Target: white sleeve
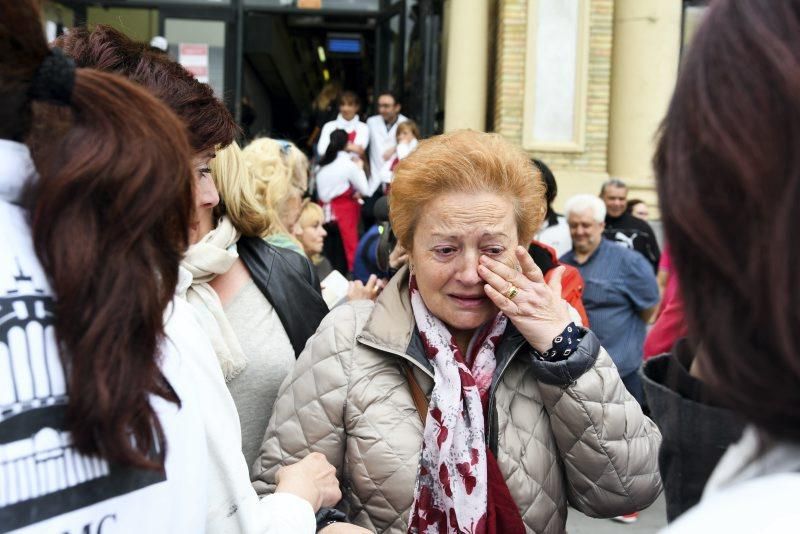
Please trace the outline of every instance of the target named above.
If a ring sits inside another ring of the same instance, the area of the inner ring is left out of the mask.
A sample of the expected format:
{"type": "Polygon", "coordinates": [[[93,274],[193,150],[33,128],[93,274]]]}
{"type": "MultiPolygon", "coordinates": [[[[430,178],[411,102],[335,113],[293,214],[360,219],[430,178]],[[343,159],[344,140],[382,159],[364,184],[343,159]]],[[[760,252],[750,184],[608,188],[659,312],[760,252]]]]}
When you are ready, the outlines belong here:
{"type": "Polygon", "coordinates": [[[380,170],[378,174],[381,183],[388,184],[392,182],[393,176],[392,165],[394,161],[394,157],[390,159],[385,161],[380,170]]]}
{"type": "Polygon", "coordinates": [[[375,119],[376,115],[368,118],[366,122],[368,134],[372,143],[373,137],[377,137],[376,130],[377,125],[375,119]]]}
{"type": "Polygon", "coordinates": [[[348,179],[354,188],[363,196],[371,196],[371,185],[367,178],[364,170],[359,168],[355,163],[351,162],[350,170],[348,179]]]}
{"type": "Polygon", "coordinates": [[[185,358],[203,415],[208,453],[208,501],[205,526],[207,532],[238,532],[243,534],[316,532],[315,514],[310,504],[295,495],[280,494],[276,500],[260,501],[250,481],[248,468],[242,452],[240,423],[237,410],[226,384],[217,358],[206,335],[194,317],[194,311],[186,301],[175,299],[174,313],[167,324],[168,334],[185,358]]]}
{"type": "Polygon", "coordinates": [[[354,140],[354,144],[358,145],[365,149],[369,142],[369,128],[364,122],[360,122],[356,124],[355,132],[356,130],[356,135],[354,140]]]}
{"type": "Polygon", "coordinates": [[[267,534],[314,534],[316,530],[316,518],[312,506],[306,500],[289,493],[275,493],[262,498],[259,503],[259,514],[270,519],[263,532],[267,534]]]}
{"type": "Polygon", "coordinates": [[[333,130],[334,123],[332,121],[324,124],[321,131],[319,139],[317,145],[317,152],[319,156],[324,156],[330,142],[330,135],[333,130]]]}
{"type": "Polygon", "coordinates": [[[368,179],[368,194],[364,196],[372,196],[376,191],[381,184],[381,175],[378,173],[371,173],[368,179]]]}

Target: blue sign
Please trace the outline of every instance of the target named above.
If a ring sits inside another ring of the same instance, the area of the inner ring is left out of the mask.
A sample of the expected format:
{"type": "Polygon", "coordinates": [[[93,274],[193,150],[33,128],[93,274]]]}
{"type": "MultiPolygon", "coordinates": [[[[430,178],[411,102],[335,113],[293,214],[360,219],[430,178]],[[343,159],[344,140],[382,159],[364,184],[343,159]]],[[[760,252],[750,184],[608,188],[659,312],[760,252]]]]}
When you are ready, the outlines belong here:
{"type": "Polygon", "coordinates": [[[362,41],[360,37],[329,37],[327,41],[327,49],[329,53],[336,54],[359,55],[362,51],[362,41]]]}

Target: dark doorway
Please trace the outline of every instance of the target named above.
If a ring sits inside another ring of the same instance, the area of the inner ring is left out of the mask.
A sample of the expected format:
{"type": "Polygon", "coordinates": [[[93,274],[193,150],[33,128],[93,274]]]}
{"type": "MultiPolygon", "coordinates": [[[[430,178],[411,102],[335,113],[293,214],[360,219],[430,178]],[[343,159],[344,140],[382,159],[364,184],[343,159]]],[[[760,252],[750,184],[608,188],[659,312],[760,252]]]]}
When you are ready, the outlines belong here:
{"type": "Polygon", "coordinates": [[[441,131],[442,97],[439,71],[442,18],[442,0],[323,0],[318,2],[299,0],[61,0],[56,3],[68,15],[55,14],[55,27],[96,22],[114,24],[134,38],[147,41],[155,31],[168,37],[170,53],[181,61],[181,45],[203,45],[203,60],[209,73],[208,80],[241,122],[247,138],[263,135],[291,140],[303,147],[311,131],[311,103],[327,80],[335,80],[361,96],[363,117],[376,113],[371,103],[376,92],[391,90],[398,94],[403,105],[403,113],[417,121],[424,137],[441,131]]]}
{"type": "Polygon", "coordinates": [[[304,147],[311,130],[311,118],[312,102],[326,81],[337,81],[343,89],[356,92],[362,100],[362,112],[369,112],[374,77],[376,16],[353,15],[330,15],[269,12],[248,12],[245,17],[243,85],[243,98],[253,105],[256,114],[249,132],[250,137],[261,135],[291,140],[304,147]]]}

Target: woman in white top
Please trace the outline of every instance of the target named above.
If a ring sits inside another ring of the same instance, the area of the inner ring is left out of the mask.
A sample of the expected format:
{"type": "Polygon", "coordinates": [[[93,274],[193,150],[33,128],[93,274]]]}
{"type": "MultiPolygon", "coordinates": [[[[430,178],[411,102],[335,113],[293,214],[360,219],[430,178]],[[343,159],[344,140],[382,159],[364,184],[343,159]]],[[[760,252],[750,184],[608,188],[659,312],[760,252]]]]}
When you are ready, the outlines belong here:
{"type": "Polygon", "coordinates": [[[324,124],[322,128],[317,146],[318,157],[323,157],[327,151],[331,133],[339,128],[347,133],[348,139],[344,149],[349,152],[363,158],[369,141],[369,127],[361,121],[358,114],[360,110],[360,100],[357,94],[352,91],[344,91],[339,97],[338,101],[339,107],[339,113],[335,119],[324,124]]]}
{"type": "Polygon", "coordinates": [[[545,197],[547,204],[547,211],[541,227],[535,235],[534,240],[545,244],[555,249],[557,257],[561,257],[572,249],[572,240],[568,225],[564,216],[556,213],[552,205],[557,195],[557,185],[554,176],[548,166],[538,159],[531,160],[541,173],[541,178],[545,185],[545,197]]]}
{"type": "Polygon", "coordinates": [[[361,197],[370,195],[372,189],[365,172],[363,161],[354,157],[344,150],[348,142],[348,134],[343,130],[334,130],[330,135],[330,140],[325,153],[320,162],[320,167],[316,174],[316,189],[318,198],[323,204],[326,216],[326,222],[336,221],[342,238],[348,271],[352,271],[358,242],[358,223],[360,215],[361,197]]]}
{"type": "Polygon", "coordinates": [[[0,531],[40,532],[99,531],[104,524],[118,531],[183,532],[202,530],[206,504],[207,453],[204,447],[203,426],[188,367],[182,361],[190,332],[165,325],[163,318],[177,283],[177,261],[187,240],[191,208],[192,177],[189,146],[181,124],[161,103],[141,89],[116,76],[75,67],[60,51],[48,51],[37,2],[0,2],[0,234],[0,433],[0,531]],[[32,152],[20,140],[31,142],[32,152]]]}
{"type": "Polygon", "coordinates": [[[328,311],[321,296],[308,280],[294,273],[305,268],[309,278],[315,279],[313,268],[308,260],[290,251],[278,251],[260,238],[268,233],[273,223],[270,214],[257,198],[254,181],[244,163],[241,150],[235,142],[218,151],[209,168],[222,201],[217,205],[204,205],[197,208],[198,228],[196,240],[186,253],[182,266],[191,276],[191,284],[184,293],[195,309],[213,345],[241,422],[242,451],[248,465],[255,460],[280,384],[293,367],[296,355],[295,349],[304,346],[307,336],[295,334],[299,322],[310,323],[309,335],[328,311]],[[296,306],[303,307],[302,316],[292,316],[290,312],[296,306]],[[283,293],[291,294],[289,306],[280,298],[283,293]]]}
{"type": "Polygon", "coordinates": [[[182,124],[168,108],[145,90],[117,76],[90,69],[76,69],[60,50],[48,51],[37,1],[0,2],[0,198],[0,449],[0,530],[20,532],[64,532],[113,530],[121,532],[203,532],[208,501],[209,456],[205,444],[205,414],[196,386],[195,352],[203,353],[203,336],[186,306],[173,302],[179,259],[187,243],[192,209],[191,150],[182,124]]]}

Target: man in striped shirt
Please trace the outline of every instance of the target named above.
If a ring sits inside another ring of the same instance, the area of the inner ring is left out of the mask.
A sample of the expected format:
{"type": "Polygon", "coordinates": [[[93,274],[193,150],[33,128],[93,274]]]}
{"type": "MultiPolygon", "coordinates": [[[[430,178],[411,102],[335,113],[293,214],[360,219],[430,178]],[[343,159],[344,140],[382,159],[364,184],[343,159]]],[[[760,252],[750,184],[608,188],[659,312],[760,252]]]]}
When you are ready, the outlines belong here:
{"type": "Polygon", "coordinates": [[[611,356],[627,389],[639,402],[643,403],[643,392],[638,370],[642,360],[642,353],[647,323],[654,313],[659,300],[659,294],[655,276],[649,262],[640,254],[603,238],[605,224],[606,208],[602,200],[592,195],[578,195],[566,201],[565,210],[573,244],[572,250],[561,257],[561,262],[578,268],[585,281],[583,301],[592,329],[611,356]]]}

